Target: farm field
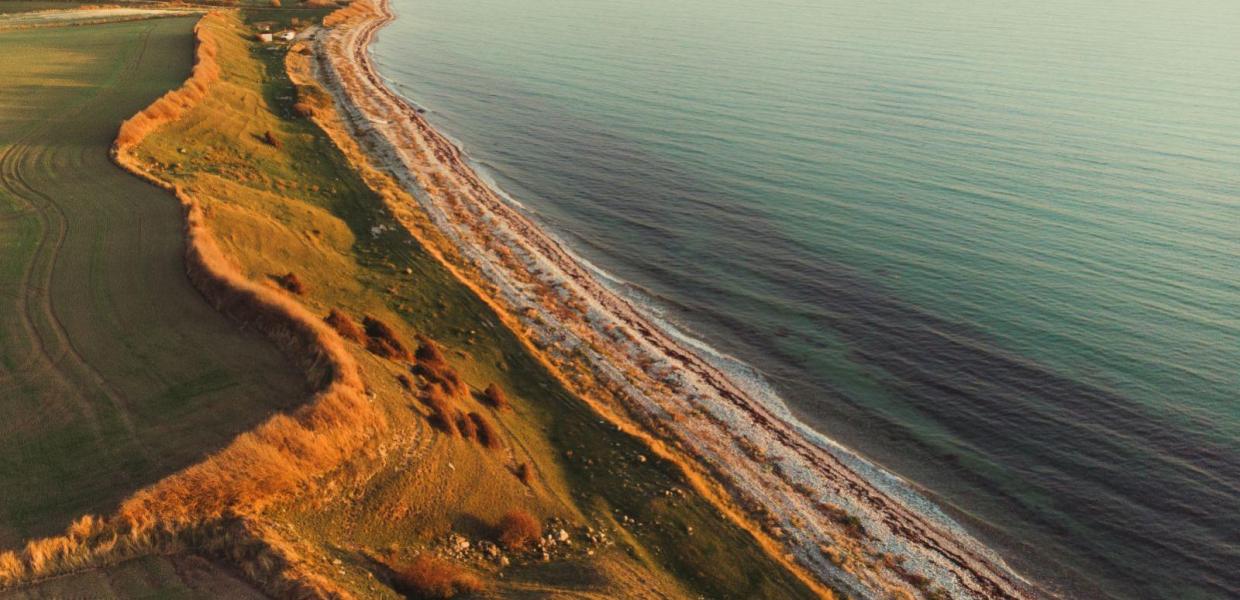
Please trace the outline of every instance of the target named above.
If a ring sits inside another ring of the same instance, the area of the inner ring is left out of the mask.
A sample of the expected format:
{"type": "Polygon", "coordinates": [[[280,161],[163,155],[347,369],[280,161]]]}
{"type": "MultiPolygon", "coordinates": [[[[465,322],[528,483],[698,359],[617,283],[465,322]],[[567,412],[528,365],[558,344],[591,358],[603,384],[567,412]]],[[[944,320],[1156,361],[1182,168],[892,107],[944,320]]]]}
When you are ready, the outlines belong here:
{"type": "Polygon", "coordinates": [[[55,533],[84,512],[106,513],[131,492],[197,460],[276,411],[304,398],[303,384],[276,349],[256,334],[245,334],[203,300],[184,275],[182,209],[172,197],[114,166],[107,154],[120,122],[184,80],[191,66],[193,17],[92,26],[0,32],[0,273],[0,547],[16,547],[27,538],[55,533]]]}

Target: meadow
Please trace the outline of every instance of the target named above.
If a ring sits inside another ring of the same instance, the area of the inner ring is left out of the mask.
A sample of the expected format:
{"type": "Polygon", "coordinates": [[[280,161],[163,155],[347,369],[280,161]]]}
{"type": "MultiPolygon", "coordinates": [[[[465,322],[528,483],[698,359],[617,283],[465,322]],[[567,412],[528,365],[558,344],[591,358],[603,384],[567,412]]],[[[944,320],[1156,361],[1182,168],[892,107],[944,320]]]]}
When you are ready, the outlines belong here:
{"type": "Polygon", "coordinates": [[[303,397],[303,387],[284,358],[260,336],[243,332],[208,305],[188,282],[182,260],[182,214],[176,202],[112,164],[107,154],[120,122],[184,79],[190,69],[193,17],[85,27],[8,32],[0,35],[0,248],[0,398],[0,545],[10,547],[27,538],[60,531],[70,519],[87,512],[109,512],[131,492],[197,460],[276,410],[287,409],[303,397]]]}

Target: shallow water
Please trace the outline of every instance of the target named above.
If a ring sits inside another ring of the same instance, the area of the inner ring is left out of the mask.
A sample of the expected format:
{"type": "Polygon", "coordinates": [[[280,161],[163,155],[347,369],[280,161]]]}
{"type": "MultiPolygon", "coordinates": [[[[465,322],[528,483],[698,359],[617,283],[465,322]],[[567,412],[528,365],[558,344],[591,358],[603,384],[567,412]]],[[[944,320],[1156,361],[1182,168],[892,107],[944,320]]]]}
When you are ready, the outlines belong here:
{"type": "Polygon", "coordinates": [[[1072,596],[1131,598],[1240,597],[1240,510],[1240,77],[1240,5],[1224,1],[1076,2],[719,2],[632,0],[393,0],[400,19],[382,32],[374,53],[381,71],[513,196],[588,259],[628,282],[681,327],[759,370],[803,421],[916,483],[1023,571],[1072,596]]]}

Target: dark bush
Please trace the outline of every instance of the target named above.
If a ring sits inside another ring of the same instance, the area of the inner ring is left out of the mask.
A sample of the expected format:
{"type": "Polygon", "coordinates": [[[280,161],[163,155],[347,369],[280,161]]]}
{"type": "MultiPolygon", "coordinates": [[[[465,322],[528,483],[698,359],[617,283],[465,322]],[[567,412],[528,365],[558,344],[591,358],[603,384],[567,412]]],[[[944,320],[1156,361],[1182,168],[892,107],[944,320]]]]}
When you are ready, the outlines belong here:
{"type": "Polygon", "coordinates": [[[496,539],[499,544],[510,550],[517,550],[527,547],[539,538],[542,532],[542,526],[538,519],[526,511],[522,510],[513,510],[504,515],[497,527],[496,539]]]}
{"type": "Polygon", "coordinates": [[[390,565],[394,587],[399,592],[411,598],[429,600],[451,599],[459,594],[480,591],[483,587],[481,582],[477,577],[452,562],[423,553],[408,563],[390,565]]]}
{"type": "Polygon", "coordinates": [[[344,338],[360,343],[364,343],[366,339],[364,333],[354,320],[344,313],[338,310],[333,308],[324,320],[327,324],[337,331],[344,338]]]}

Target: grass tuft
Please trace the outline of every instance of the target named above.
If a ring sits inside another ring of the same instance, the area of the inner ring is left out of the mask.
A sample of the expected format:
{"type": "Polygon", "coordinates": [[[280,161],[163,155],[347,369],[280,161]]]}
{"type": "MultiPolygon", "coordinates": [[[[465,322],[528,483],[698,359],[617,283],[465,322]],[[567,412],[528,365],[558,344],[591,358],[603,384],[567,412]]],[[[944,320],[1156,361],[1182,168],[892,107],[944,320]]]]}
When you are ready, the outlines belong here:
{"type": "Polygon", "coordinates": [[[483,399],[485,403],[498,410],[509,408],[510,404],[507,396],[504,391],[495,384],[491,383],[487,387],[483,393],[483,399]]]}
{"type": "Polygon", "coordinates": [[[366,337],[363,331],[353,319],[346,314],[333,307],[328,316],[324,318],[325,322],[344,338],[359,343],[365,343],[366,337]]]}
{"type": "Polygon", "coordinates": [[[523,510],[513,510],[504,515],[497,527],[496,540],[502,546],[510,550],[518,550],[526,548],[539,538],[542,532],[542,526],[539,520],[528,512],[523,510]]]}
{"type": "Polygon", "coordinates": [[[474,575],[452,562],[426,554],[421,554],[408,563],[389,565],[395,590],[411,598],[425,600],[439,600],[453,598],[460,594],[477,592],[483,589],[482,582],[474,575]]]}

